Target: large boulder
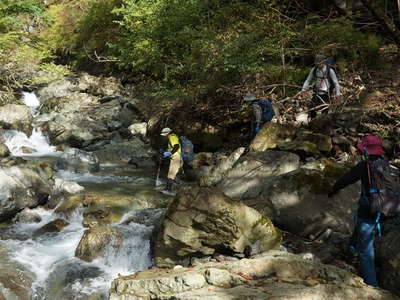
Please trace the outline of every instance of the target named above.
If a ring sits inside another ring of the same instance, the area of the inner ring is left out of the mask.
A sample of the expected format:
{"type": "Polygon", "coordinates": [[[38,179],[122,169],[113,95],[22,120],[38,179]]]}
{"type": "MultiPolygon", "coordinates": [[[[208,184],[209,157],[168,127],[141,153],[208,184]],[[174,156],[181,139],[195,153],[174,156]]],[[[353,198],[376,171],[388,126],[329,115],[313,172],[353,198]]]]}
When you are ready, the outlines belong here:
{"type": "Polygon", "coordinates": [[[282,143],[290,142],[294,140],[299,129],[292,125],[287,124],[271,123],[267,123],[262,127],[260,131],[252,141],[250,145],[250,150],[255,151],[263,151],[276,148],[280,144],[284,144],[282,143]]]}
{"type": "Polygon", "coordinates": [[[318,155],[322,152],[329,153],[332,149],[332,142],[330,137],[325,135],[311,132],[303,131],[291,142],[284,143],[278,146],[280,149],[295,152],[302,153],[310,155],[318,155]]]}
{"type": "Polygon", "coordinates": [[[270,215],[270,207],[267,203],[272,203],[274,215],[274,221],[284,228],[292,233],[298,234],[310,238],[316,238],[328,229],[344,233],[351,233],[353,226],[353,217],[356,209],[360,191],[359,183],[352,185],[343,190],[333,198],[328,198],[327,195],[336,179],[344,170],[332,166],[324,168],[324,170],[301,168],[291,172],[274,177],[263,185],[262,190],[259,196],[260,201],[253,206],[266,215],[270,215]],[[263,210],[263,204],[266,208],[265,214],[263,210]]]}
{"type": "MultiPolygon", "coordinates": [[[[390,231],[384,234],[382,239],[380,243],[379,251],[378,255],[382,265],[381,267],[380,274],[381,283],[382,287],[391,291],[395,293],[400,296],[400,233],[400,227],[397,223],[395,226],[391,226],[390,231]]],[[[388,224],[384,224],[385,230],[388,226],[388,224]]]]}
{"type": "Polygon", "coordinates": [[[67,148],[59,158],[55,161],[55,165],[56,169],[74,172],[86,173],[91,172],[98,171],[100,167],[99,164],[99,160],[95,154],[78,149],[72,148],[67,148]]]}
{"type": "Polygon", "coordinates": [[[32,131],[32,125],[31,127],[32,118],[31,111],[27,106],[23,105],[12,104],[8,104],[0,107],[0,127],[7,129],[13,129],[17,130],[22,131],[28,135],[30,135],[32,131]]]}
{"type": "MultiPolygon", "coordinates": [[[[197,170],[197,174],[200,174],[199,181],[201,186],[212,186],[216,184],[222,180],[227,172],[228,172],[240,157],[245,151],[245,147],[240,147],[234,151],[228,156],[221,156],[218,162],[208,168],[203,169],[201,173],[197,170]]],[[[200,154],[199,156],[193,164],[198,170],[198,165],[200,162],[200,154]]],[[[206,157],[203,154],[202,157],[206,157]]],[[[205,154],[207,153],[202,153],[205,154]]]]}
{"type": "Polygon", "coordinates": [[[343,299],[366,299],[395,300],[399,298],[386,291],[378,289],[365,285],[360,277],[336,267],[322,264],[311,260],[305,260],[301,256],[278,251],[270,251],[252,259],[243,259],[239,261],[229,261],[199,265],[192,268],[177,268],[173,270],[153,269],[139,272],[132,275],[118,277],[112,283],[110,291],[110,300],[124,300],[129,299],[142,300],[153,299],[196,300],[211,299],[216,300],[239,299],[256,299],[303,300],[316,299],[320,300],[343,299]]]}
{"type": "Polygon", "coordinates": [[[90,262],[99,257],[104,256],[109,246],[116,249],[120,247],[123,241],[123,236],[115,228],[107,227],[94,227],[85,231],[77,247],[75,252],[75,256],[85,261],[90,262]]]}
{"type": "Polygon", "coordinates": [[[42,101],[46,101],[49,99],[60,98],[68,96],[74,93],[86,93],[91,94],[97,96],[113,96],[120,95],[122,87],[121,83],[115,78],[111,77],[97,77],[90,75],[86,73],[82,73],[79,77],[77,76],[69,76],[59,80],[53,82],[42,88],[38,90],[38,95],[42,101]]]}
{"type": "Polygon", "coordinates": [[[258,152],[250,152],[247,154],[240,157],[235,163],[232,168],[224,173],[222,179],[217,186],[221,190],[227,195],[232,198],[238,199],[251,198],[256,197],[261,194],[267,181],[279,175],[295,170],[300,167],[299,157],[293,153],[269,150],[270,151],[258,152]]]}
{"type": "Polygon", "coordinates": [[[128,141],[124,141],[112,143],[103,146],[100,150],[94,151],[95,154],[99,159],[102,163],[119,163],[123,162],[133,164],[139,167],[151,167],[155,166],[154,158],[156,153],[149,144],[144,143],[139,137],[134,137],[128,141]]]}
{"type": "Polygon", "coordinates": [[[50,120],[45,124],[44,129],[47,131],[51,144],[55,145],[64,144],[68,145],[72,147],[81,148],[89,145],[99,140],[105,139],[109,136],[109,132],[104,124],[92,118],[92,116],[86,114],[81,111],[75,112],[53,114],[50,120]]]}
{"type": "Polygon", "coordinates": [[[54,173],[50,165],[46,163],[37,163],[23,163],[16,165],[4,166],[0,166],[0,222],[11,218],[15,216],[15,214],[27,207],[31,208],[37,206],[46,202],[53,189],[54,181],[53,179],[54,173]]]}
{"type": "Polygon", "coordinates": [[[269,250],[279,246],[282,236],[269,219],[264,217],[255,210],[239,202],[232,200],[216,189],[195,187],[182,187],[173,202],[169,207],[162,225],[155,247],[155,261],[158,266],[170,266],[176,264],[188,265],[191,257],[211,255],[218,253],[243,253],[245,246],[251,246],[255,253],[269,250]]]}

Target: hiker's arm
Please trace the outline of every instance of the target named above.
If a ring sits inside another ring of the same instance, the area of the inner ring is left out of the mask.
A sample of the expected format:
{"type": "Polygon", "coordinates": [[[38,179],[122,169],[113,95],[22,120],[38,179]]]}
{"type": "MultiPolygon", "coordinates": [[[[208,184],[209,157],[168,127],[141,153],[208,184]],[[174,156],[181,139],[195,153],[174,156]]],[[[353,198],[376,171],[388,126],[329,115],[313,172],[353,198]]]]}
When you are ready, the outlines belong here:
{"type": "Polygon", "coordinates": [[[340,96],[340,87],[335,71],[332,69],[330,69],[330,76],[335,87],[335,96],[338,97],[340,96]]]}
{"type": "Polygon", "coordinates": [[[313,76],[315,67],[313,67],[310,72],[306,80],[303,85],[302,90],[303,91],[307,91],[309,88],[313,79],[313,76]]]}
{"type": "Polygon", "coordinates": [[[179,144],[175,144],[170,152],[172,153],[170,154],[174,154],[177,150],[178,152],[179,146],[179,144]]]}
{"type": "Polygon", "coordinates": [[[353,184],[360,180],[363,170],[364,166],[362,162],[361,162],[354,166],[349,172],[345,173],[342,177],[340,177],[334,185],[332,189],[332,194],[335,194],[341,190],[349,185],[353,184]]]}
{"type": "Polygon", "coordinates": [[[261,123],[262,114],[262,110],[260,106],[256,103],[255,102],[252,106],[253,110],[254,120],[256,126],[259,127],[261,123]]]}

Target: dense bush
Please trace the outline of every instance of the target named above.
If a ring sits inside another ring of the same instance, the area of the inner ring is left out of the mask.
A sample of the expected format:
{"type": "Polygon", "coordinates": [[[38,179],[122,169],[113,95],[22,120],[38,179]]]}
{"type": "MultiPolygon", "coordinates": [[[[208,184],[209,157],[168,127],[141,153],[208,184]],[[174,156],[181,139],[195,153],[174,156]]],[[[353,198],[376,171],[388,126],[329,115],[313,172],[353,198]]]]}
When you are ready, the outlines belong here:
{"type": "MultiPolygon", "coordinates": [[[[303,59],[318,53],[334,56],[344,68],[358,63],[373,64],[378,61],[377,51],[382,42],[373,34],[359,31],[350,20],[336,16],[330,18],[300,9],[302,1],[246,0],[225,1],[217,0],[190,0],[186,1],[172,0],[83,0],[77,1],[58,0],[49,3],[47,19],[49,26],[42,33],[40,47],[44,58],[49,57],[49,52],[81,69],[92,70],[107,63],[107,68],[126,72],[133,78],[144,75],[157,83],[151,93],[159,96],[165,94],[172,95],[213,93],[218,87],[235,85],[250,77],[258,78],[258,83],[262,85],[276,84],[290,86],[300,85],[310,67],[311,59],[303,59]]],[[[0,7],[0,32],[7,30],[0,37],[0,41],[12,46],[19,37],[11,28],[21,28],[17,23],[22,14],[36,16],[44,11],[39,0],[3,1],[0,7]],[[8,16],[11,11],[19,11],[11,22],[8,16]]],[[[308,4],[304,3],[304,8],[317,10],[325,7],[314,1],[308,4]]]]}

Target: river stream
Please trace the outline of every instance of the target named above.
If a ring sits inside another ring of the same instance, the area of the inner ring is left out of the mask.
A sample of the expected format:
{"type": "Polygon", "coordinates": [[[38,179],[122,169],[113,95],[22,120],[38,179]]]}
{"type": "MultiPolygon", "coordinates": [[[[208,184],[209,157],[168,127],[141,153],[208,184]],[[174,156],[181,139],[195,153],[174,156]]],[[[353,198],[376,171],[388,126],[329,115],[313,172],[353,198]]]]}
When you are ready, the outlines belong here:
{"type": "MultiPolygon", "coordinates": [[[[124,237],[122,245],[116,249],[112,247],[107,248],[105,255],[89,263],[75,257],[75,251],[86,228],[82,224],[84,207],[80,206],[69,213],[58,212],[57,208],[51,209],[40,207],[31,210],[32,214],[40,217],[40,222],[14,221],[0,229],[0,246],[7,254],[10,260],[16,263],[26,273],[32,278],[31,291],[31,299],[35,300],[74,299],[108,299],[108,292],[112,280],[120,274],[125,275],[151,267],[152,259],[150,252],[150,240],[154,225],[161,217],[162,209],[153,209],[133,210],[125,214],[118,223],[111,225],[117,229],[124,237]],[[55,219],[64,219],[68,225],[58,232],[50,232],[36,236],[36,231],[55,219]],[[139,219],[146,220],[138,223],[125,221],[135,215],[139,219]]],[[[150,193],[155,193],[154,170],[138,170],[128,165],[103,165],[97,173],[76,173],[58,170],[57,177],[66,180],[75,181],[85,188],[80,194],[102,193],[107,196],[122,197],[127,197],[133,193],[146,191],[150,193]]],[[[30,159],[51,159],[62,154],[49,144],[47,139],[39,129],[35,128],[30,138],[20,132],[12,130],[7,131],[5,136],[7,145],[14,156],[21,156],[30,159]],[[33,153],[27,154],[22,151],[23,147],[34,149],[33,153]]],[[[33,116],[37,115],[37,109],[41,104],[32,93],[25,93],[24,98],[25,105],[30,106],[33,116]]]]}

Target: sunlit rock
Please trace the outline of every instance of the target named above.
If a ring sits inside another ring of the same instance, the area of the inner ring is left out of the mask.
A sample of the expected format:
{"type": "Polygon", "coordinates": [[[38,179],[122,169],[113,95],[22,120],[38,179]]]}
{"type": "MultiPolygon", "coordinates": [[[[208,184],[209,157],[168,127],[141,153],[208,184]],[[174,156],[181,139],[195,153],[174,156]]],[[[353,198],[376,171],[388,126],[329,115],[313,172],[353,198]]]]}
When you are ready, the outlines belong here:
{"type": "Polygon", "coordinates": [[[247,245],[251,246],[254,253],[258,253],[279,247],[281,239],[281,234],[273,225],[271,221],[253,209],[237,201],[232,200],[216,189],[193,187],[183,187],[169,207],[163,222],[155,247],[155,259],[157,266],[171,266],[175,264],[187,265],[192,257],[211,255],[218,253],[242,253],[247,245]]]}
{"type": "Polygon", "coordinates": [[[324,265],[314,261],[304,260],[301,256],[278,251],[270,251],[252,259],[244,259],[232,262],[208,263],[191,268],[167,269],[154,269],[138,272],[132,275],[117,277],[112,283],[110,291],[110,300],[139,299],[137,300],[152,299],[198,300],[207,299],[223,300],[232,299],[259,299],[302,300],[317,299],[321,300],[342,299],[369,299],[394,300],[398,298],[386,291],[365,285],[360,277],[334,266],[324,265]]]}
{"type": "Polygon", "coordinates": [[[117,248],[120,247],[123,241],[123,237],[116,229],[109,227],[97,227],[86,230],[77,247],[75,252],[75,256],[85,261],[90,262],[96,258],[100,256],[104,256],[107,250],[107,247],[117,248]]]}
{"type": "Polygon", "coordinates": [[[270,180],[279,175],[295,170],[300,166],[299,157],[292,153],[280,151],[270,151],[258,152],[250,152],[240,157],[235,163],[232,168],[224,173],[222,179],[217,186],[222,191],[231,198],[240,199],[257,197],[264,189],[265,184],[270,180]]]}
{"type": "Polygon", "coordinates": [[[10,151],[8,147],[5,144],[1,143],[0,144],[0,158],[2,158],[6,157],[10,155],[10,151]]]}
{"type": "Polygon", "coordinates": [[[249,148],[253,151],[264,151],[269,149],[273,149],[284,142],[288,142],[293,141],[296,135],[298,129],[294,126],[287,124],[267,123],[263,125],[260,131],[252,141],[249,148]]]}
{"type": "MultiPolygon", "coordinates": [[[[231,153],[230,155],[219,160],[218,163],[204,170],[201,174],[199,181],[201,186],[212,186],[216,184],[222,180],[227,172],[228,172],[245,151],[246,150],[244,147],[240,147],[231,153]]],[[[195,163],[198,164],[199,162],[199,158],[195,163]]]]}
{"type": "Polygon", "coordinates": [[[54,174],[50,165],[46,163],[25,162],[22,160],[19,164],[14,161],[14,165],[0,167],[0,221],[14,217],[15,214],[27,207],[32,208],[44,203],[48,200],[48,196],[52,193],[54,182],[53,178],[54,174]]]}
{"type": "Polygon", "coordinates": [[[32,117],[30,109],[27,106],[23,105],[12,104],[8,104],[0,107],[0,124],[3,128],[8,129],[13,129],[25,132],[26,134],[30,134],[32,130],[31,121],[32,123],[32,117]]]}

